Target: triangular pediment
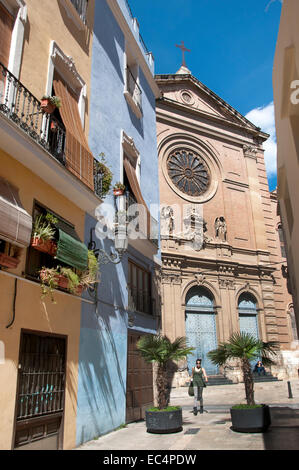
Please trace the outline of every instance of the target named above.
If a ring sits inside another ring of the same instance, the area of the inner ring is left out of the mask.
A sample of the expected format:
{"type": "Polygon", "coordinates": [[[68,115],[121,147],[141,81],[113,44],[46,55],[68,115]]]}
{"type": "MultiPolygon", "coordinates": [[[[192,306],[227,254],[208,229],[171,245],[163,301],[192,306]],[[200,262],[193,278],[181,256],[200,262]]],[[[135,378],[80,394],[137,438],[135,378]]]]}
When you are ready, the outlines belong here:
{"type": "Polygon", "coordinates": [[[156,75],[156,81],[163,94],[162,100],[169,101],[187,109],[206,115],[208,117],[224,120],[258,132],[259,129],[236,110],[190,74],[183,75],[181,74],[174,75],[156,75]]]}

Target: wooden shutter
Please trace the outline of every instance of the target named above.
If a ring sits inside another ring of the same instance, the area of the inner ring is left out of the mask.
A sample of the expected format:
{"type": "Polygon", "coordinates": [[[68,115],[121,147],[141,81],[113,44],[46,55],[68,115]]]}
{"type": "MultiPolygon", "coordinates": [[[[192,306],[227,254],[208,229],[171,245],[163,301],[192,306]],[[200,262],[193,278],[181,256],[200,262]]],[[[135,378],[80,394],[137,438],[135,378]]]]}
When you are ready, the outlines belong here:
{"type": "Polygon", "coordinates": [[[124,155],[124,168],[132,190],[138,204],[142,205],[145,207],[147,219],[147,235],[149,238],[150,234],[150,231],[151,215],[142,195],[140,186],[138,181],[137,178],[135,169],[126,155],[124,155]]]}
{"type": "Polygon", "coordinates": [[[10,51],[11,39],[14,23],[14,19],[12,15],[8,12],[4,6],[0,2],[0,61],[6,68],[8,67],[9,57],[10,51]]]}
{"type": "Polygon", "coordinates": [[[87,140],[84,133],[79,112],[77,99],[75,95],[63,80],[62,78],[57,75],[53,81],[53,85],[56,96],[59,96],[61,100],[60,114],[66,129],[66,141],[65,148],[66,164],[67,168],[94,191],[94,167],[94,158],[89,148],[87,140]]]}

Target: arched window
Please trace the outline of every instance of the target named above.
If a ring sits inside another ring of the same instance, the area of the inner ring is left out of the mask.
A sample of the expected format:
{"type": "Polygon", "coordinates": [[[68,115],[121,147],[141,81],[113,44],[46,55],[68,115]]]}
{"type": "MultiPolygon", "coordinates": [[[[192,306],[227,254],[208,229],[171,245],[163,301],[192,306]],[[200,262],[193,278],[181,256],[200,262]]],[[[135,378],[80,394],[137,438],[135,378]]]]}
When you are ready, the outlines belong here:
{"type": "Polygon", "coordinates": [[[257,338],[259,338],[258,326],[257,317],[257,302],[255,298],[252,294],[248,293],[244,293],[240,295],[238,303],[240,330],[241,332],[245,332],[251,334],[257,338]]]}

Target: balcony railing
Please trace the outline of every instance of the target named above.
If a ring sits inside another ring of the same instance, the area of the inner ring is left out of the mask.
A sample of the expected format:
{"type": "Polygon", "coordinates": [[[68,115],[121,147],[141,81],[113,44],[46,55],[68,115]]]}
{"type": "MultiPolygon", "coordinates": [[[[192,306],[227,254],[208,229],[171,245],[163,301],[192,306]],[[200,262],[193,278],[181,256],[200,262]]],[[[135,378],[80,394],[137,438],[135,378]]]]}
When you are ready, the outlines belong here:
{"type": "Polygon", "coordinates": [[[85,25],[86,21],[86,17],[88,2],[88,0],[71,0],[71,2],[77,11],[81,19],[84,23],[85,25]]]}
{"type": "MultiPolygon", "coordinates": [[[[33,140],[40,145],[56,159],[66,167],[66,153],[65,155],[66,132],[62,123],[50,114],[42,112],[40,101],[12,74],[0,63],[0,114],[4,115],[27,134],[33,140]]],[[[101,175],[97,175],[94,169],[95,192],[100,198],[102,195],[101,175]]],[[[84,179],[84,174],[79,178],[86,184],[88,183],[84,179]]],[[[67,168],[72,170],[70,161],[68,161],[67,168]]]]}
{"type": "Polygon", "coordinates": [[[155,313],[155,303],[154,299],[150,296],[149,292],[132,287],[128,285],[128,309],[133,312],[140,312],[149,314],[154,315],[155,313]]]}
{"type": "Polygon", "coordinates": [[[129,67],[127,67],[127,90],[130,94],[134,102],[138,107],[141,112],[142,110],[142,91],[137,82],[129,67]]]}

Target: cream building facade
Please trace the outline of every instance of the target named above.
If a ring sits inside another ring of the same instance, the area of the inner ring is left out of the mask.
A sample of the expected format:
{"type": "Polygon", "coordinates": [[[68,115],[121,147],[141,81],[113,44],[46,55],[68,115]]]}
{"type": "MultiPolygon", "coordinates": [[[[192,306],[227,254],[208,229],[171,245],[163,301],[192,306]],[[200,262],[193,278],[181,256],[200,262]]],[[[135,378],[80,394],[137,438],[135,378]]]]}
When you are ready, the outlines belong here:
{"type": "Polygon", "coordinates": [[[282,351],[290,351],[294,336],[289,315],[292,299],[287,290],[280,266],[286,262],[280,251],[279,236],[276,211],[277,205],[275,193],[270,194],[265,170],[263,144],[268,136],[195,78],[186,67],[182,67],[175,75],[157,75],[156,80],[163,97],[157,101],[157,124],[161,212],[162,290],[162,331],[172,339],[179,336],[186,336],[188,341],[195,349],[187,364],[182,364],[174,380],[176,386],[184,383],[196,358],[200,356],[209,375],[223,375],[235,381],[240,380],[240,370],[234,366],[218,369],[209,361],[207,353],[223,341],[227,341],[232,333],[240,330],[252,333],[264,341],[278,341],[281,349],[277,366],[272,369],[272,374],[281,377],[296,373],[284,363],[282,351]]]}
{"type": "Polygon", "coordinates": [[[299,72],[299,33],[298,29],[299,3],[295,0],[284,0],[282,7],[281,20],[276,49],[273,72],[273,82],[277,144],[278,190],[278,198],[283,226],[288,262],[288,272],[290,287],[293,296],[297,330],[299,327],[299,251],[298,247],[299,227],[298,214],[299,198],[298,185],[299,171],[298,167],[299,149],[299,72]]]}

